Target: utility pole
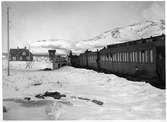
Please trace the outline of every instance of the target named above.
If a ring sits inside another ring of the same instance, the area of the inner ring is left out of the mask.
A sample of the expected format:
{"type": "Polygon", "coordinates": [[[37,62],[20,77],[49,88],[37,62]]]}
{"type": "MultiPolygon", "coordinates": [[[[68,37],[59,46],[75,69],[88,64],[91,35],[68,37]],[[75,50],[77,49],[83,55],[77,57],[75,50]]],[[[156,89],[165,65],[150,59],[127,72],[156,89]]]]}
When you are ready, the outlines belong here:
{"type": "Polygon", "coordinates": [[[10,54],[10,46],[9,39],[10,41],[9,36],[9,7],[7,7],[7,44],[8,58],[8,77],[10,74],[10,61],[9,60],[10,56],[9,52],[10,54]]]}

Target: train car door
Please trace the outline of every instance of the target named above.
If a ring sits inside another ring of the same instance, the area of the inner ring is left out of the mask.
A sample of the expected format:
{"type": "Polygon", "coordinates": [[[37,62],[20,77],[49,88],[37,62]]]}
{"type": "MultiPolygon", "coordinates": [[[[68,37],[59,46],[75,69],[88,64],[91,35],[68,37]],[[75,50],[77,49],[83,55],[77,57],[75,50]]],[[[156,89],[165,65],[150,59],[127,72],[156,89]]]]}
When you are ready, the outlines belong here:
{"type": "Polygon", "coordinates": [[[160,46],[156,48],[156,71],[158,75],[158,77],[159,77],[161,81],[165,83],[165,46],[160,46]]]}

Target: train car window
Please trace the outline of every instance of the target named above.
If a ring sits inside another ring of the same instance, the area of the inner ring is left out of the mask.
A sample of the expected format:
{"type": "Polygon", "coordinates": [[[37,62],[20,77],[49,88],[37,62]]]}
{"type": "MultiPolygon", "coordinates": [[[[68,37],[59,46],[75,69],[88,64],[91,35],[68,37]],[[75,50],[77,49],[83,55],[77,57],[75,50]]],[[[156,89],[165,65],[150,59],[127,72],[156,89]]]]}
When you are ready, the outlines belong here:
{"type": "Polygon", "coordinates": [[[124,62],[126,62],[126,53],[124,51],[124,62]]]}
{"type": "Polygon", "coordinates": [[[107,61],[107,53],[105,56],[105,61],[107,61]]]}
{"type": "Polygon", "coordinates": [[[133,62],[135,62],[135,54],[134,56],[135,53],[133,51],[133,62]]]}
{"type": "Polygon", "coordinates": [[[128,55],[130,53],[126,52],[126,62],[130,61],[127,59],[129,58],[128,55]]]}
{"type": "Polygon", "coordinates": [[[116,57],[114,52],[114,63],[116,61],[116,57]]]}
{"type": "Polygon", "coordinates": [[[124,51],[122,54],[122,62],[124,62],[124,51]]]}
{"type": "Polygon", "coordinates": [[[135,61],[134,50],[132,53],[132,59],[134,63],[135,61]]]}
{"type": "Polygon", "coordinates": [[[122,52],[122,62],[124,62],[124,52],[122,52]]]}
{"type": "Polygon", "coordinates": [[[119,53],[119,62],[121,62],[121,53],[119,53]]]}
{"type": "Polygon", "coordinates": [[[117,53],[118,61],[117,59],[118,63],[120,58],[120,53],[117,53]]]}
{"type": "Polygon", "coordinates": [[[114,52],[114,62],[116,62],[116,54],[114,52]]]}
{"type": "Polygon", "coordinates": [[[118,53],[116,53],[116,63],[118,60],[118,53]]]}
{"type": "Polygon", "coordinates": [[[111,61],[111,55],[109,55],[110,63],[111,61]]]}
{"type": "Polygon", "coordinates": [[[114,52],[114,63],[116,60],[116,56],[114,52]]]}
{"type": "Polygon", "coordinates": [[[109,54],[108,52],[107,55],[107,60],[110,61],[109,54]]]}
{"type": "Polygon", "coordinates": [[[150,63],[153,63],[153,50],[150,50],[150,63]]]}
{"type": "Polygon", "coordinates": [[[145,50],[145,62],[148,63],[148,52],[149,51],[145,50]]]}
{"type": "Polygon", "coordinates": [[[121,58],[121,54],[123,53],[120,53],[120,60],[119,58],[120,62],[122,61],[121,58]]]}
{"type": "Polygon", "coordinates": [[[131,51],[129,55],[130,55],[130,62],[132,62],[132,57],[131,53],[132,55],[131,51]]]}
{"type": "Polygon", "coordinates": [[[141,64],[142,59],[141,61],[141,51],[139,51],[139,61],[141,64]]]}
{"type": "Polygon", "coordinates": [[[108,57],[106,53],[106,61],[108,61],[108,57]]]}
{"type": "Polygon", "coordinates": [[[131,53],[128,53],[129,57],[129,62],[131,62],[131,53]]]}
{"type": "Polygon", "coordinates": [[[145,63],[145,54],[143,50],[142,53],[142,63],[145,63]]]}
{"type": "Polygon", "coordinates": [[[127,62],[127,51],[125,54],[125,62],[127,62]]]}
{"type": "Polygon", "coordinates": [[[134,62],[133,52],[131,52],[132,62],[134,62]]]}
{"type": "Polygon", "coordinates": [[[124,62],[124,53],[122,51],[121,56],[121,62],[124,62]]]}
{"type": "Polygon", "coordinates": [[[122,53],[120,53],[120,62],[122,62],[122,53]]]}
{"type": "Polygon", "coordinates": [[[136,52],[134,52],[134,61],[137,62],[136,59],[136,52]]]}
{"type": "Polygon", "coordinates": [[[138,62],[137,56],[138,58],[137,52],[135,52],[135,62],[138,62]]]}
{"type": "Polygon", "coordinates": [[[133,62],[133,52],[130,53],[131,57],[131,62],[133,62]]]}
{"type": "Polygon", "coordinates": [[[111,61],[112,63],[112,53],[110,53],[111,61]]]}
{"type": "Polygon", "coordinates": [[[129,53],[127,53],[127,62],[129,62],[129,53]]]}
{"type": "Polygon", "coordinates": [[[120,53],[120,62],[122,62],[122,57],[121,59],[122,53],[120,53]]]}
{"type": "Polygon", "coordinates": [[[126,51],[124,54],[124,60],[126,63],[126,51]]]}

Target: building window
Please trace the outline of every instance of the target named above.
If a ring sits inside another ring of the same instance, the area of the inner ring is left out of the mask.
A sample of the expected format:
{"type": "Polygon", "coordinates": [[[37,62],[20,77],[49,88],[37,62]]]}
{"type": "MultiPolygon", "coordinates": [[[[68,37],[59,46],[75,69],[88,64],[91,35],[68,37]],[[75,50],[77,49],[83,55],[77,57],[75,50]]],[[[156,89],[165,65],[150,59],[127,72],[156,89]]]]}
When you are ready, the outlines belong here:
{"type": "Polygon", "coordinates": [[[21,55],[19,59],[22,60],[23,60],[22,56],[21,55]]]}
{"type": "Polygon", "coordinates": [[[25,51],[21,53],[23,54],[21,55],[26,56],[26,52],[25,51]]]}
{"type": "Polygon", "coordinates": [[[29,60],[30,60],[30,56],[27,56],[26,59],[29,60]]]}
{"type": "Polygon", "coordinates": [[[14,57],[13,55],[12,60],[14,60],[15,62],[16,58],[15,55],[14,57]]]}

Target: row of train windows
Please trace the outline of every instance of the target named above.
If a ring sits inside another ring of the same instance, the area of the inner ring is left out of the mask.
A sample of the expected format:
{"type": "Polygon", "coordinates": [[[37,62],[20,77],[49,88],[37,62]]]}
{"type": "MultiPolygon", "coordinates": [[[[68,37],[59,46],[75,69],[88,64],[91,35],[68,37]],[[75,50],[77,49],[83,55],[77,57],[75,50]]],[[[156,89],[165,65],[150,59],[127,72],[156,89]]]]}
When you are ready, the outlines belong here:
{"type": "Polygon", "coordinates": [[[117,62],[134,62],[139,63],[137,62],[144,63],[153,63],[153,51],[151,50],[146,50],[142,51],[137,51],[139,52],[135,51],[131,52],[126,52],[114,53],[105,55],[101,55],[100,58],[102,61],[106,61],[117,62]]]}
{"type": "Polygon", "coordinates": [[[88,61],[91,62],[95,62],[97,57],[98,56],[94,55],[92,56],[88,56],[88,61]]]}
{"type": "MultiPolygon", "coordinates": [[[[144,63],[153,63],[153,51],[151,50],[142,50],[144,51],[140,51],[136,52],[138,51],[128,52],[112,53],[109,54],[109,53],[106,55],[101,55],[100,58],[101,61],[119,62],[134,62],[139,63],[137,62],[144,63]]],[[[91,56],[88,56],[88,61],[91,62],[96,62],[97,56],[95,55],[91,56]]],[[[83,60],[84,58],[86,62],[86,60],[84,57],[83,60]]]]}

